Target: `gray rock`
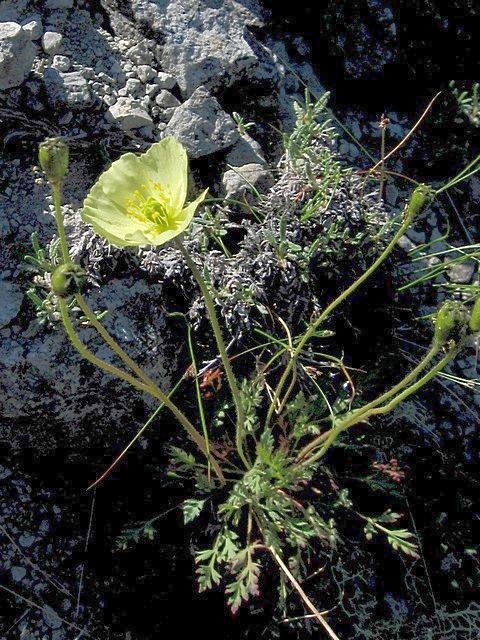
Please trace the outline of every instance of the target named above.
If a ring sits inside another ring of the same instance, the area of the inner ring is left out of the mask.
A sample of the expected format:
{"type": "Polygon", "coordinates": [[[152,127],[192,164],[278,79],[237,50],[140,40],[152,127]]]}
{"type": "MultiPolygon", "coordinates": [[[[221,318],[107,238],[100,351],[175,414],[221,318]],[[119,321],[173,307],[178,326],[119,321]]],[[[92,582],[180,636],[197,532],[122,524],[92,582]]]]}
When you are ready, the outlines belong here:
{"type": "Polygon", "coordinates": [[[62,626],[62,622],[60,618],[52,608],[48,605],[44,605],[42,613],[43,620],[48,627],[52,629],[58,629],[62,626]]]}
{"type": "Polygon", "coordinates": [[[159,94],[156,96],[155,101],[158,106],[164,109],[180,106],[180,101],[172,94],[166,90],[161,90],[159,94]]]}
{"type": "Polygon", "coordinates": [[[234,170],[227,170],[222,177],[222,183],[226,197],[238,199],[248,193],[252,194],[252,202],[256,201],[252,191],[256,190],[263,193],[275,183],[271,173],[265,170],[262,165],[251,163],[234,170]]]}
{"type": "Polygon", "coordinates": [[[266,163],[260,145],[252,137],[245,133],[235,144],[226,156],[226,162],[230,165],[237,167],[242,167],[245,165],[255,164],[262,165],[266,163]]]}
{"type": "Polygon", "coordinates": [[[74,2],[74,0],[46,0],[45,3],[46,8],[50,10],[50,11],[60,9],[72,9],[74,2]]]}
{"type": "MultiPolygon", "coordinates": [[[[251,0],[247,3],[214,1],[201,3],[191,1],[179,3],[174,0],[161,0],[154,3],[146,0],[134,0],[131,4],[133,16],[138,23],[148,24],[151,29],[157,33],[162,42],[161,67],[176,77],[183,95],[188,99],[198,87],[203,85],[209,88],[226,87],[246,78],[261,82],[267,79],[271,80],[271,71],[275,69],[270,60],[265,66],[264,54],[251,43],[253,38],[249,37],[248,27],[264,27],[265,14],[259,2],[251,0]]],[[[132,58],[130,49],[127,55],[139,63],[138,57],[132,58]]]]}
{"type": "Polygon", "coordinates": [[[127,57],[133,62],[137,65],[152,65],[154,62],[154,56],[147,43],[142,41],[137,44],[131,47],[126,53],[127,57]]]}
{"type": "Polygon", "coordinates": [[[413,228],[409,228],[406,233],[406,234],[411,241],[416,245],[420,245],[425,243],[426,241],[426,235],[424,231],[418,230],[413,228]]]}
{"type": "Polygon", "coordinates": [[[109,109],[106,117],[109,122],[115,122],[120,126],[122,130],[127,131],[140,128],[144,126],[153,126],[153,120],[140,102],[129,97],[120,97],[109,109]]]}
{"type": "Polygon", "coordinates": [[[0,278],[0,328],[9,324],[13,319],[17,317],[24,297],[24,293],[18,285],[0,278]]]}
{"type": "Polygon", "coordinates": [[[28,548],[32,546],[34,543],[36,539],[37,538],[33,535],[27,534],[25,533],[20,536],[19,541],[20,546],[24,548],[28,548]]]}
{"type": "Polygon", "coordinates": [[[399,195],[399,192],[395,185],[391,183],[388,183],[385,189],[385,193],[387,202],[392,206],[395,206],[399,195]]]}
{"type": "Polygon", "coordinates": [[[10,570],[11,572],[12,578],[15,582],[19,582],[24,578],[26,574],[26,570],[24,567],[18,566],[12,566],[10,570]]]}
{"type": "Polygon", "coordinates": [[[154,78],[157,72],[149,65],[139,65],[137,68],[137,75],[140,80],[145,83],[154,78]]]}
{"type": "Polygon", "coordinates": [[[30,40],[36,40],[41,37],[43,32],[43,28],[42,23],[40,17],[38,18],[32,19],[25,23],[22,23],[22,28],[25,33],[30,40]]]}
{"type": "Polygon", "coordinates": [[[31,70],[36,53],[36,48],[30,41],[30,37],[17,22],[4,22],[0,24],[0,91],[21,85],[31,70]]]}
{"type": "Polygon", "coordinates": [[[217,100],[203,87],[199,87],[188,100],[177,108],[165,131],[165,135],[171,135],[178,139],[186,148],[192,158],[196,158],[214,153],[232,146],[239,138],[239,134],[235,124],[231,117],[222,110],[217,100]]]}
{"type": "Polygon", "coordinates": [[[448,276],[451,282],[462,284],[467,284],[470,282],[473,275],[475,271],[476,266],[473,261],[464,261],[466,262],[451,265],[447,270],[448,276]]]}
{"type": "Polygon", "coordinates": [[[138,78],[131,78],[127,80],[125,87],[126,91],[126,95],[129,95],[133,97],[139,97],[140,94],[144,94],[144,90],[143,86],[141,82],[138,78]]]}
{"type": "Polygon", "coordinates": [[[3,22],[13,21],[14,22],[19,22],[19,16],[23,14],[27,9],[28,4],[31,4],[30,0],[2,0],[0,4],[0,21],[3,22]]]}
{"type": "Polygon", "coordinates": [[[54,108],[62,108],[66,107],[78,110],[91,104],[93,100],[89,88],[87,81],[81,73],[77,71],[69,73],[62,73],[53,68],[47,68],[44,73],[44,81],[47,93],[47,98],[50,105],[54,108]]]}
{"type": "Polygon", "coordinates": [[[59,33],[54,31],[46,31],[42,37],[42,47],[45,53],[50,55],[54,55],[59,49],[61,45],[63,40],[63,36],[59,33]]]}
{"type": "Polygon", "coordinates": [[[165,89],[169,90],[173,88],[177,83],[176,79],[172,75],[162,72],[158,72],[153,79],[153,83],[161,89],[165,89]]]}
{"type": "Polygon", "coordinates": [[[60,55],[55,55],[53,59],[52,65],[55,70],[62,72],[67,72],[71,65],[70,58],[66,56],[60,55]]]}

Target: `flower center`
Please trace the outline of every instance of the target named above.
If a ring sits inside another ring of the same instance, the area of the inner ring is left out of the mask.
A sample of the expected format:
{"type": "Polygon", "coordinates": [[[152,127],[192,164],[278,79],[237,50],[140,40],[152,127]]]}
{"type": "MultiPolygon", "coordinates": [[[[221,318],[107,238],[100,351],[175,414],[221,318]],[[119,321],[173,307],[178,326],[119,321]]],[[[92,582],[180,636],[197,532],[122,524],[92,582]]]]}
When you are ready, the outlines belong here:
{"type": "Polygon", "coordinates": [[[147,232],[159,233],[176,228],[175,212],[172,208],[168,192],[161,185],[154,183],[141,186],[141,190],[135,190],[132,197],[126,201],[126,209],[127,215],[137,220],[146,226],[147,232]]]}

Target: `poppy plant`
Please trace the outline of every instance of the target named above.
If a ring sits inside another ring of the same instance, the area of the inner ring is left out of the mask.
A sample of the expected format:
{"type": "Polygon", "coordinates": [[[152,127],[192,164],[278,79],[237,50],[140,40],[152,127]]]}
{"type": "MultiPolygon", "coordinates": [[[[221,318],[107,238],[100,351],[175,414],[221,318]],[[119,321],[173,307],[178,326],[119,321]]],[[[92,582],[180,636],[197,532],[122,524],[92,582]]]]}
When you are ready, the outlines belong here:
{"type": "Polygon", "coordinates": [[[85,200],[81,218],[93,226],[97,234],[105,238],[113,245],[119,247],[149,245],[162,245],[180,234],[188,227],[198,206],[205,198],[207,190],[200,194],[198,198],[186,206],[188,175],[188,159],[184,148],[174,137],[167,137],[154,144],[143,154],[126,153],[113,163],[98,179],[91,189],[85,200]]]}

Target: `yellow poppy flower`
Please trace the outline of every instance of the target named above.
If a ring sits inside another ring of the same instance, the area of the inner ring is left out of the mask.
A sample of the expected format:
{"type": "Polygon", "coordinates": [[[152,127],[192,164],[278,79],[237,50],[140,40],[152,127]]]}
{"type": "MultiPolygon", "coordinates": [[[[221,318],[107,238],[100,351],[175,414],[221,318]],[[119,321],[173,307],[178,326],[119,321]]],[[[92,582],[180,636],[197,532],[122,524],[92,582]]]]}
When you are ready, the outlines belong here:
{"type": "Polygon", "coordinates": [[[187,194],[188,166],[187,155],[183,146],[172,137],[167,137],[151,146],[145,153],[138,155],[127,153],[114,162],[99,178],[86,197],[82,213],[82,219],[93,226],[96,232],[117,247],[147,245],[161,245],[177,236],[188,227],[198,206],[205,198],[207,189],[196,200],[184,207],[187,194]]]}

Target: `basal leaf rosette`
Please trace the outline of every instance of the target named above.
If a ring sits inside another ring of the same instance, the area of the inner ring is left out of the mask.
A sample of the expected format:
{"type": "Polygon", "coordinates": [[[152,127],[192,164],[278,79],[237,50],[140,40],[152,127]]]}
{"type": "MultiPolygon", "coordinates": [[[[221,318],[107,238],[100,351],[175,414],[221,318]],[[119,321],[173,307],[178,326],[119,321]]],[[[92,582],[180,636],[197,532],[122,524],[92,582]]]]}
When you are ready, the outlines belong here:
{"type": "Polygon", "coordinates": [[[97,234],[105,238],[113,245],[119,247],[149,245],[162,245],[180,234],[188,227],[198,206],[205,198],[207,191],[203,192],[196,200],[185,206],[188,178],[188,159],[184,148],[174,137],[167,137],[151,146],[145,153],[138,155],[127,153],[114,162],[99,178],[86,197],[82,213],[82,219],[93,226],[97,234]]]}

